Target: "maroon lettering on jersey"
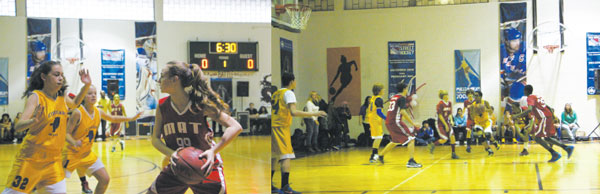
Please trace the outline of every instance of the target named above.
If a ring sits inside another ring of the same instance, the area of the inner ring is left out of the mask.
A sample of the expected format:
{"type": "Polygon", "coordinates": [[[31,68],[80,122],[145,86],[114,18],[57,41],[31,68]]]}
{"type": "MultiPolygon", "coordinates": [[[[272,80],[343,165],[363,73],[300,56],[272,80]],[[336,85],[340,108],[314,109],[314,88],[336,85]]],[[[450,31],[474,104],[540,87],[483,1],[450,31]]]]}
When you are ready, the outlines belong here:
{"type": "Polygon", "coordinates": [[[122,116],[123,114],[123,105],[121,104],[116,104],[118,105],[112,104],[111,105],[111,111],[112,109],[111,114],[113,115],[117,115],[122,116]]]}
{"type": "Polygon", "coordinates": [[[162,116],[163,129],[162,129],[161,133],[168,148],[175,150],[181,147],[187,147],[192,146],[204,150],[210,149],[212,142],[213,134],[207,125],[206,117],[202,111],[194,114],[190,109],[190,105],[180,112],[177,111],[172,103],[170,96],[169,98],[159,105],[162,116]]]}
{"type": "Polygon", "coordinates": [[[395,94],[390,100],[390,105],[387,112],[387,115],[385,123],[388,125],[396,123],[403,123],[402,119],[402,115],[399,113],[400,109],[406,109],[407,107],[407,98],[399,94],[395,94]]]}
{"type": "Polygon", "coordinates": [[[436,111],[438,115],[442,114],[442,118],[438,118],[438,121],[440,121],[440,119],[444,119],[445,120],[447,124],[449,124],[450,118],[451,115],[452,117],[452,104],[449,100],[447,104],[442,101],[440,101],[437,106],[436,109],[438,111],[436,111]]]}
{"type": "Polygon", "coordinates": [[[540,119],[543,117],[550,118],[552,117],[552,113],[548,107],[546,105],[544,100],[540,97],[538,97],[534,95],[529,95],[527,98],[527,103],[528,105],[533,107],[532,112],[536,119],[540,119]]]}

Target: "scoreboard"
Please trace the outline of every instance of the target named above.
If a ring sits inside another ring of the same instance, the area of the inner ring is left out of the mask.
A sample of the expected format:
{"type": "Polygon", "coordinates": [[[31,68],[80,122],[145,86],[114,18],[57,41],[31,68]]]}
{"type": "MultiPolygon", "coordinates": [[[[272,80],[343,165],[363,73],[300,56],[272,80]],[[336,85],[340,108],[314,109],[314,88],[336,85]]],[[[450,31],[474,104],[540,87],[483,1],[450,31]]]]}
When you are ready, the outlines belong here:
{"type": "Polygon", "coordinates": [[[257,54],[258,42],[209,42],[189,41],[189,62],[198,64],[203,71],[258,71],[258,65],[257,54]]]}

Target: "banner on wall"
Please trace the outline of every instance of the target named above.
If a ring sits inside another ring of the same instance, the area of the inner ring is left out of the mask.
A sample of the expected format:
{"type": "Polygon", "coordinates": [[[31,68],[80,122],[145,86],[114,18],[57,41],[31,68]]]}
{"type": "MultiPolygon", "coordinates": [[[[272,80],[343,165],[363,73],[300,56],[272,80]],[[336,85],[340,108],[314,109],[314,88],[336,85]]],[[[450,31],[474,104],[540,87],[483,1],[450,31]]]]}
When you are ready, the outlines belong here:
{"type": "Polygon", "coordinates": [[[37,68],[42,62],[47,61],[51,59],[51,19],[35,19],[27,18],[27,43],[28,47],[27,52],[27,81],[36,67],[37,68]]]}
{"type": "Polygon", "coordinates": [[[281,75],[283,75],[283,73],[292,73],[293,75],[293,42],[284,38],[280,38],[280,45],[281,75]]]}
{"type": "Polygon", "coordinates": [[[517,102],[524,96],[523,89],[527,82],[526,75],[527,70],[526,53],[526,3],[504,3],[500,4],[500,38],[501,42],[500,47],[500,62],[501,92],[501,97],[503,108],[508,103],[517,102]]]}
{"type": "Polygon", "coordinates": [[[111,83],[118,80],[118,93],[121,100],[125,100],[125,50],[123,49],[114,50],[102,49],[101,52],[102,86],[102,90],[106,92],[112,100],[112,96],[109,90],[109,82],[111,83]]]}
{"type": "Polygon", "coordinates": [[[598,89],[600,88],[600,33],[588,32],[587,35],[587,76],[587,95],[598,95],[599,93],[598,89]]]}
{"type": "Polygon", "coordinates": [[[469,88],[475,91],[481,91],[480,72],[480,49],[474,50],[455,50],[455,86],[456,102],[460,103],[464,102],[467,98],[466,92],[469,88]]]}
{"type": "Polygon", "coordinates": [[[404,41],[402,42],[388,42],[388,66],[388,94],[392,95],[398,92],[396,88],[397,84],[401,83],[405,83],[411,87],[415,87],[416,81],[416,57],[415,53],[416,49],[416,41],[404,41]]]}
{"type": "Polygon", "coordinates": [[[233,95],[232,79],[230,78],[211,78],[211,82],[210,84],[213,91],[217,93],[221,98],[224,102],[228,104],[231,109],[233,107],[232,100],[233,95]]]}
{"type": "Polygon", "coordinates": [[[0,58],[0,105],[7,105],[8,103],[8,58],[0,58]]]}
{"type": "Polygon", "coordinates": [[[352,115],[358,115],[362,101],[361,100],[360,88],[361,76],[360,71],[361,67],[360,60],[360,47],[347,47],[343,48],[327,48],[327,66],[328,88],[328,97],[330,104],[333,102],[335,106],[341,106],[345,101],[348,105],[352,115]]]}
{"type": "Polygon", "coordinates": [[[157,61],[156,38],[156,22],[135,22],[135,29],[136,37],[135,41],[136,49],[136,68],[137,72],[136,77],[136,99],[137,103],[136,108],[139,111],[148,110],[152,110],[156,108],[157,102],[156,89],[157,91],[157,61]]]}

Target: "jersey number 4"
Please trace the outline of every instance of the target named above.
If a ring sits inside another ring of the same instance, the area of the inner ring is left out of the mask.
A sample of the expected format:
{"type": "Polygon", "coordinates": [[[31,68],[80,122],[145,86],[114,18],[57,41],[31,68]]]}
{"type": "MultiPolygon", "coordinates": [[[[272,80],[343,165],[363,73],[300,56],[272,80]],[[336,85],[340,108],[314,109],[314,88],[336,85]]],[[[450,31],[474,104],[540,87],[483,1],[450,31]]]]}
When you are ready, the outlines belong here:
{"type": "Polygon", "coordinates": [[[278,114],[279,108],[279,102],[278,104],[279,95],[275,95],[273,96],[272,97],[272,102],[271,100],[272,110],[273,114],[278,114]]]}
{"type": "Polygon", "coordinates": [[[20,176],[16,176],[12,184],[13,187],[18,188],[22,190],[25,190],[28,182],[28,178],[24,178],[20,176]]]}

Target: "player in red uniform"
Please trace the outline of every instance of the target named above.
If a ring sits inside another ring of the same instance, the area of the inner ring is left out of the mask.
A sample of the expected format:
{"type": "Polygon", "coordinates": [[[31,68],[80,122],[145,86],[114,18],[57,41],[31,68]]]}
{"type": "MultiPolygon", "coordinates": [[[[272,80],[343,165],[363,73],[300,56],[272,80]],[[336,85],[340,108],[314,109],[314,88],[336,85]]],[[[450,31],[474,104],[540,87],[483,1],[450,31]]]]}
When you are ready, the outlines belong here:
{"type": "MultiPolygon", "coordinates": [[[[124,141],[121,139],[119,139],[123,131],[121,124],[122,123],[111,123],[110,131],[109,136],[110,136],[113,143],[112,142],[112,147],[111,152],[114,152],[116,149],[116,144],[117,140],[120,145],[122,152],[124,149],[124,141]]],[[[109,109],[110,114],[114,116],[119,116],[128,117],[126,116],[125,107],[120,102],[120,97],[117,93],[113,97],[113,103],[110,104],[109,109]]],[[[128,128],[128,124],[129,123],[125,122],[125,128],[128,128]]]]}
{"type": "Polygon", "coordinates": [[[452,108],[452,104],[448,98],[448,92],[444,90],[440,90],[438,94],[441,101],[437,104],[436,108],[436,112],[438,117],[437,122],[437,131],[440,138],[434,143],[437,145],[443,144],[450,139],[450,143],[452,150],[452,159],[459,159],[455,152],[455,138],[452,127],[453,125],[452,108]]]}
{"type": "Polygon", "coordinates": [[[556,132],[553,121],[554,117],[552,112],[548,106],[547,106],[542,98],[532,94],[534,88],[530,85],[526,85],[524,89],[524,93],[527,97],[527,101],[528,109],[514,116],[516,118],[532,113],[534,116],[535,121],[535,125],[530,126],[535,126],[533,130],[531,130],[531,135],[535,136],[535,140],[542,146],[551,153],[552,157],[548,162],[554,162],[561,158],[561,155],[552,148],[549,144],[556,145],[560,147],[565,150],[568,154],[569,159],[575,147],[571,146],[567,146],[561,142],[555,139],[551,138],[556,132]]]}
{"type": "Polygon", "coordinates": [[[401,83],[397,85],[397,90],[399,93],[393,96],[390,100],[390,106],[388,110],[387,115],[385,122],[386,125],[391,137],[391,141],[382,151],[379,157],[380,162],[384,163],[383,159],[385,154],[394,147],[398,145],[404,145],[408,144],[410,158],[407,164],[407,167],[412,168],[419,168],[423,166],[414,160],[414,141],[416,134],[417,129],[421,127],[419,125],[414,123],[411,118],[407,112],[408,104],[406,96],[408,90],[406,90],[407,84],[401,83]],[[406,125],[403,119],[415,127],[410,128],[406,125]]]}
{"type": "Polygon", "coordinates": [[[223,163],[219,152],[242,132],[240,124],[227,114],[228,107],[209,86],[199,67],[194,64],[189,65],[183,62],[171,61],[162,69],[159,81],[161,91],[171,96],[157,107],[155,123],[156,128],[153,132],[152,139],[153,146],[167,157],[169,157],[180,148],[192,146],[205,151],[197,157],[206,157],[207,161],[201,169],[208,169],[205,181],[195,185],[188,185],[178,178],[178,175],[173,173],[170,167],[166,165],[151,186],[147,193],[184,193],[190,187],[194,193],[226,193],[225,180],[221,165],[223,163]],[[213,132],[207,125],[206,117],[219,122],[226,130],[218,144],[213,141],[213,132]]]}
{"type": "Polygon", "coordinates": [[[471,88],[466,91],[467,97],[468,99],[463,102],[463,106],[464,106],[463,110],[466,112],[467,116],[466,136],[467,140],[467,146],[466,150],[469,154],[471,150],[470,144],[471,146],[472,131],[474,124],[473,117],[471,114],[473,111],[471,105],[472,105],[474,101],[473,96],[474,96],[474,92],[471,88]]]}

